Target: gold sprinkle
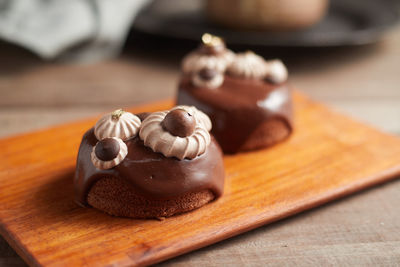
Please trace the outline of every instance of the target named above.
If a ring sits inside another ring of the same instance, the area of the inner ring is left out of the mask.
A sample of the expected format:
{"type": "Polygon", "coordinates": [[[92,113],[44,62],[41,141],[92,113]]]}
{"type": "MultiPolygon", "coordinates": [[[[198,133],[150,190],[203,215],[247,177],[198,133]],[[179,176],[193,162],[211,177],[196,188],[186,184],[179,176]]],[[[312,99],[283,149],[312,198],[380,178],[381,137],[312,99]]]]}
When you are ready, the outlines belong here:
{"type": "Polygon", "coordinates": [[[211,46],[217,46],[223,44],[223,42],[222,38],[213,35],[208,33],[204,33],[201,39],[204,45],[211,46]]]}
{"type": "Polygon", "coordinates": [[[119,120],[119,118],[126,112],[121,109],[119,109],[114,111],[111,113],[111,116],[114,121],[115,120],[119,120]]]}

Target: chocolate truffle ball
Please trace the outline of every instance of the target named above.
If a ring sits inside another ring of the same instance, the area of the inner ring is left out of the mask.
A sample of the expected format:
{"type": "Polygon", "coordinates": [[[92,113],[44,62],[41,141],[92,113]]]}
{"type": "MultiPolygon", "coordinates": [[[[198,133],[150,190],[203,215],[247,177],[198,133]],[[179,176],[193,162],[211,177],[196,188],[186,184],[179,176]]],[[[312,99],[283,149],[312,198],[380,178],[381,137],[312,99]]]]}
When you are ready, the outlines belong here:
{"type": "Polygon", "coordinates": [[[103,161],[108,161],[112,160],[118,156],[120,150],[120,146],[117,140],[113,138],[105,138],[97,143],[95,149],[95,154],[97,158],[103,161]]]}
{"type": "Polygon", "coordinates": [[[201,79],[204,80],[208,81],[212,79],[217,75],[217,71],[213,69],[208,68],[204,68],[200,70],[198,74],[201,79]]]}
{"type": "Polygon", "coordinates": [[[176,109],[171,111],[167,114],[162,122],[162,125],[164,129],[170,133],[175,136],[183,137],[190,136],[194,131],[196,123],[194,116],[186,111],[182,109],[176,109]]]}

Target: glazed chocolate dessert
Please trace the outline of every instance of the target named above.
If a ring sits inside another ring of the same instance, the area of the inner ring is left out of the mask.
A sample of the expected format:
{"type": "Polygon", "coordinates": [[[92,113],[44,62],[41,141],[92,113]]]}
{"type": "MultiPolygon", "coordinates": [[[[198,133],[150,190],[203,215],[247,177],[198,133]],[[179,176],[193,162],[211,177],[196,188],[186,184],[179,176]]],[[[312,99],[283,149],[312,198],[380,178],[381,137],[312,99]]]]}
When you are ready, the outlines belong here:
{"type": "Polygon", "coordinates": [[[205,114],[193,107],[179,106],[167,111],[135,115],[119,110],[105,116],[98,121],[95,127],[89,130],[83,137],[78,156],[74,182],[76,203],[84,206],[89,205],[112,215],[136,218],[153,218],[166,217],[196,209],[221,196],[223,192],[224,180],[224,171],[222,153],[218,144],[209,133],[211,122],[205,114]]]}
{"type": "Polygon", "coordinates": [[[182,63],[182,77],[179,85],[177,101],[178,105],[192,105],[204,111],[211,119],[213,126],[212,132],[225,153],[234,153],[267,147],[275,144],[287,138],[293,130],[292,123],[293,117],[291,93],[286,81],[288,76],[286,68],[280,60],[267,61],[250,51],[236,54],[226,48],[222,40],[217,37],[206,34],[203,37],[203,44],[196,50],[185,57],[182,63]]]}

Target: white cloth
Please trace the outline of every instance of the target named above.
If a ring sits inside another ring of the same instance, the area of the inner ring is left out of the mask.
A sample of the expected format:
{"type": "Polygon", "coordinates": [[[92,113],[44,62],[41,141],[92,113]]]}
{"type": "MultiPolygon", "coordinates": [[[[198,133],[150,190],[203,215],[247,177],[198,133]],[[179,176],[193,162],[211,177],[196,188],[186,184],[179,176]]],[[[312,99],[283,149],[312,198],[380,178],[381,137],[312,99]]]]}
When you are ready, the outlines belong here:
{"type": "Polygon", "coordinates": [[[52,59],[64,55],[86,61],[99,60],[117,55],[121,48],[130,29],[133,19],[140,10],[150,0],[0,0],[0,38],[28,49],[45,59],[52,59]]]}

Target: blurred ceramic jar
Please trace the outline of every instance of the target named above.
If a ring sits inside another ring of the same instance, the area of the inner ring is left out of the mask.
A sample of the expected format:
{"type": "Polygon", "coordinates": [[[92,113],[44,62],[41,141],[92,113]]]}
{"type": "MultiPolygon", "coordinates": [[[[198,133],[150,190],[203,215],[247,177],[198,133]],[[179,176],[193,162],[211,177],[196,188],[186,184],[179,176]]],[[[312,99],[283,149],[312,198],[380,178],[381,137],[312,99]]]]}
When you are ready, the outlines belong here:
{"type": "Polygon", "coordinates": [[[324,16],[328,7],[329,0],[206,0],[206,9],[209,19],[218,24],[236,29],[251,30],[294,30],[308,27],[320,21],[324,16]]]}

